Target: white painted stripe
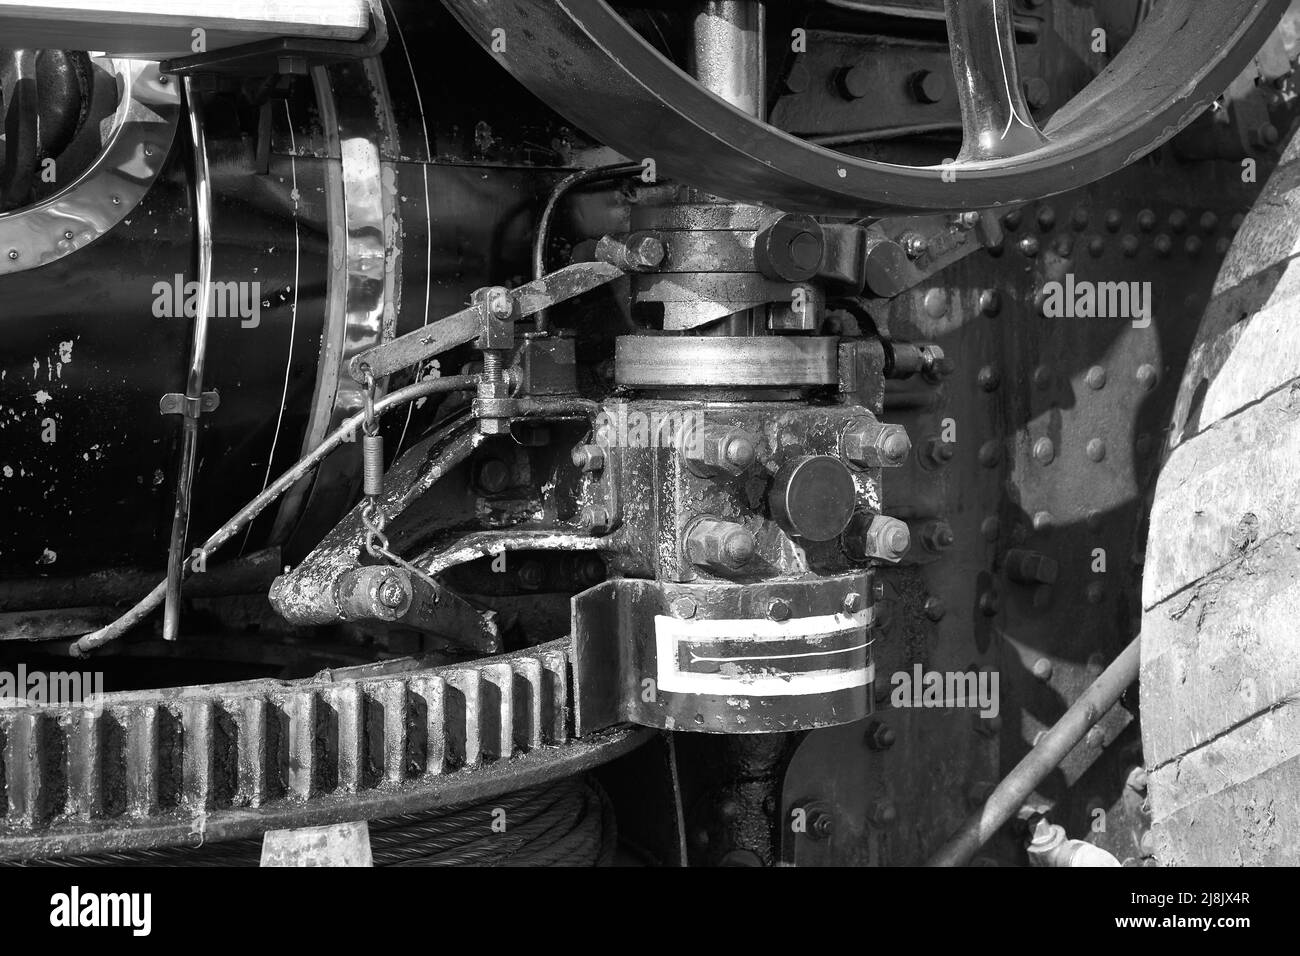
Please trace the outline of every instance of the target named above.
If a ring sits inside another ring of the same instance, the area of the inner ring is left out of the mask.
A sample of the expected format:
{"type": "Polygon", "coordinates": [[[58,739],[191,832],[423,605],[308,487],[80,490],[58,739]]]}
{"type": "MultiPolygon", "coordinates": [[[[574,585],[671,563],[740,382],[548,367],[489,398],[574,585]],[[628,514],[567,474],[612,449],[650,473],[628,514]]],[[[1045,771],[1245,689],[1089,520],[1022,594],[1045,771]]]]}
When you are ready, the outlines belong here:
{"type": "MultiPolygon", "coordinates": [[[[676,663],[682,642],[709,641],[750,645],[802,638],[808,638],[810,648],[817,648],[817,638],[829,639],[848,634],[865,634],[870,618],[868,611],[851,615],[835,614],[792,619],[785,622],[755,619],[684,620],[663,615],[655,617],[658,689],[665,692],[722,695],[733,697],[778,697],[820,694],[866,686],[874,680],[874,664],[857,668],[834,668],[802,672],[733,675],[682,671],[676,663]]],[[[719,661],[770,660],[776,661],[863,651],[870,647],[870,640],[847,647],[780,654],[715,658],[692,655],[693,660],[719,661]]]]}

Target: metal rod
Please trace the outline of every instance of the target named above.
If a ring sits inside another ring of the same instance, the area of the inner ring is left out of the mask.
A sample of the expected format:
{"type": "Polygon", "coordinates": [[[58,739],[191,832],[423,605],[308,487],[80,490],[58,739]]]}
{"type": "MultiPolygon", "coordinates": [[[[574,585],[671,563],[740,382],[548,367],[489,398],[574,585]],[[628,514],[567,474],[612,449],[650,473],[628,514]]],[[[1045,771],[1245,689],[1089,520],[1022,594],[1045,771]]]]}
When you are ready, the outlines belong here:
{"type": "Polygon", "coordinates": [[[763,4],[754,0],[707,0],[696,5],[691,30],[691,44],[688,50],[690,71],[702,86],[742,111],[761,119],[766,117],[766,73],[765,66],[766,18],[763,4]]]}
{"type": "MultiPolygon", "coordinates": [[[[315,448],[299,460],[207,539],[200,550],[209,556],[253,520],[278,497],[309,473],[312,469],[350,437],[354,437],[363,422],[365,412],[358,412],[345,421],[315,448]]],[[[139,623],[163,602],[168,583],[165,579],[128,611],[112,623],[79,639],[70,649],[71,656],[84,656],[90,651],[120,637],[139,623]]],[[[389,394],[375,402],[374,410],[376,414],[435,393],[474,389],[481,378],[475,374],[426,379],[389,394]]]]}
{"type": "Polygon", "coordinates": [[[211,186],[203,122],[202,102],[194,90],[191,78],[183,79],[194,159],[194,213],[196,234],[199,295],[196,304],[190,359],[183,406],[182,446],[176,482],[176,499],[169,545],[166,596],[162,636],[165,641],[178,640],[183,564],[185,560],[198,438],[198,419],[201,413],[212,273],[211,186]]]}
{"type": "Polygon", "coordinates": [[[1060,763],[1137,678],[1140,659],[1140,636],[1135,638],[998,785],[983,806],[969,816],[960,829],[927,862],[927,866],[962,866],[1022,807],[1031,793],[1060,763]]]}

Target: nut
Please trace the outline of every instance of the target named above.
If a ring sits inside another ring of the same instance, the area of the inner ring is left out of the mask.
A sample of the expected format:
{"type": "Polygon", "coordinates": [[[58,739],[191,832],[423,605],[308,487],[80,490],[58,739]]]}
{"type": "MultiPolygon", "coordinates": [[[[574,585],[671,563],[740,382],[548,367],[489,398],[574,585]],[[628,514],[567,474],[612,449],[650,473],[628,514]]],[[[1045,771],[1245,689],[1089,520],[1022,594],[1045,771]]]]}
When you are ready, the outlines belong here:
{"type": "Polygon", "coordinates": [[[851,465],[860,469],[899,466],[904,463],[911,449],[911,443],[902,425],[881,423],[873,418],[866,418],[850,425],[843,434],[841,442],[841,453],[851,465]]]}
{"type": "Polygon", "coordinates": [[[861,512],[853,518],[844,534],[844,548],[850,555],[860,560],[873,559],[897,562],[907,553],[911,544],[910,532],[905,522],[895,518],[861,512]]]}
{"type": "Polygon", "coordinates": [[[680,451],[683,460],[689,470],[700,477],[737,476],[749,469],[756,461],[757,453],[754,437],[741,428],[711,425],[691,429],[682,436],[680,451]]]}
{"type": "Polygon", "coordinates": [[[695,521],[687,533],[684,549],[691,562],[701,568],[717,574],[728,575],[739,571],[752,560],[758,545],[753,534],[743,526],[735,522],[706,518],[695,521]]]}

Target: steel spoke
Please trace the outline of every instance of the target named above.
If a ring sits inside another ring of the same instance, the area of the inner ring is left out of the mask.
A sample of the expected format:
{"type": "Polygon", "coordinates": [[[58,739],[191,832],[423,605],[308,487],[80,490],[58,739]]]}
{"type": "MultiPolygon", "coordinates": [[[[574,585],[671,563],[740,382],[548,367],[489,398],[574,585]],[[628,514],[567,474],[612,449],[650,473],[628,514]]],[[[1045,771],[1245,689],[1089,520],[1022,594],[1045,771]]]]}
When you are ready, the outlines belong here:
{"type": "Polygon", "coordinates": [[[1014,157],[1046,145],[1047,141],[1037,125],[1027,104],[1018,71],[1013,19],[1009,0],[945,0],[950,50],[963,119],[964,139],[959,161],[976,161],[1014,157]]]}

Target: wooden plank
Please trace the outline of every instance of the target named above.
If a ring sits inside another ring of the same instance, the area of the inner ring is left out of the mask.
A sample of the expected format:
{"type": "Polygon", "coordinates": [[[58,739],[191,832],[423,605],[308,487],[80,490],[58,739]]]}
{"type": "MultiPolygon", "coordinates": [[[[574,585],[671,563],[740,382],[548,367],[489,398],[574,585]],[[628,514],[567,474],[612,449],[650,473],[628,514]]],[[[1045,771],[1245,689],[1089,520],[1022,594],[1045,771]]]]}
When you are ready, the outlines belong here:
{"type": "Polygon", "coordinates": [[[195,29],[202,30],[205,49],[211,51],[277,37],[355,40],[365,35],[369,22],[365,0],[221,0],[220,4],[204,0],[65,0],[53,3],[34,0],[0,0],[0,32],[7,48],[53,48],[97,51],[156,60],[195,52],[195,29]]]}

